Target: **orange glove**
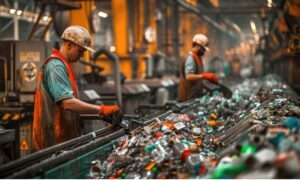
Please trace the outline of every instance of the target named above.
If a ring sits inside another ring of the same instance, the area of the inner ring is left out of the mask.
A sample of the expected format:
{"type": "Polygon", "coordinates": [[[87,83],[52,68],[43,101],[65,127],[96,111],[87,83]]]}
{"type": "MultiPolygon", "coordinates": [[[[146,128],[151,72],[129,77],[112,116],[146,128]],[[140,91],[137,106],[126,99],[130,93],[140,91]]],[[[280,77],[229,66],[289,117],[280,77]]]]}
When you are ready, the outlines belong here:
{"type": "Polygon", "coordinates": [[[202,76],[204,79],[207,79],[215,83],[218,83],[218,79],[214,73],[203,73],[202,76]]]}
{"type": "Polygon", "coordinates": [[[117,106],[106,106],[103,105],[99,106],[99,114],[105,117],[109,116],[118,111],[120,111],[120,108],[117,106]]]}

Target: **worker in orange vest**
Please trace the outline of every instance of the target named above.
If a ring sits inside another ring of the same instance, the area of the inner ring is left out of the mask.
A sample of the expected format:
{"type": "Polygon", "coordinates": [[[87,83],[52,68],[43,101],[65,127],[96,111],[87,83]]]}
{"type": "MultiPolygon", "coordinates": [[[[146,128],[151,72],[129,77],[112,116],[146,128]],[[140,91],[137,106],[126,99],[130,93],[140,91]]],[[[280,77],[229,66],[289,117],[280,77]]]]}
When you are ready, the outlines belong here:
{"type": "Polygon", "coordinates": [[[205,35],[201,34],[197,34],[193,37],[192,44],[192,48],[188,55],[181,63],[180,71],[181,75],[179,86],[179,90],[178,99],[180,101],[184,101],[201,96],[202,94],[203,96],[203,86],[202,79],[207,79],[217,84],[218,80],[218,79],[214,73],[204,73],[203,68],[202,57],[208,50],[209,52],[208,43],[208,39],[205,35]]]}
{"type": "Polygon", "coordinates": [[[79,93],[76,82],[76,78],[71,67],[71,63],[75,63],[83,56],[85,51],[88,50],[94,52],[94,50],[90,47],[91,41],[91,37],[88,31],[84,28],[80,26],[69,26],[63,33],[61,37],[63,41],[60,50],[54,49],[51,55],[46,59],[39,72],[38,76],[35,100],[34,109],[34,115],[32,139],[32,146],[34,151],[40,150],[51,146],[77,137],[80,135],[79,122],[79,113],[98,114],[103,116],[122,115],[118,106],[102,106],[86,103],[78,99],[79,93]]]}

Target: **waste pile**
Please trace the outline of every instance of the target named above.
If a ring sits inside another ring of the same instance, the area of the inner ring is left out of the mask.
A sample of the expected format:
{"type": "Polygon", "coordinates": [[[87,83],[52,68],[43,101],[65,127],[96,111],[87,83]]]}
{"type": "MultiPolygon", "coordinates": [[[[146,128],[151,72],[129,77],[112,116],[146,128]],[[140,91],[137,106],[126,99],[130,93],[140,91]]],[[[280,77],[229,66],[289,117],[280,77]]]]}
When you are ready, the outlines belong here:
{"type": "Polygon", "coordinates": [[[247,80],[233,87],[233,95],[231,99],[226,99],[217,91],[211,96],[204,96],[186,103],[179,113],[173,113],[162,119],[157,118],[149,125],[135,129],[128,135],[122,137],[116,141],[114,149],[105,161],[96,160],[92,161],[88,178],[113,178],[136,179],[147,178],[151,179],[180,178],[285,178],[300,178],[300,117],[299,99],[292,90],[277,77],[272,74],[262,79],[255,79],[247,80]]]}

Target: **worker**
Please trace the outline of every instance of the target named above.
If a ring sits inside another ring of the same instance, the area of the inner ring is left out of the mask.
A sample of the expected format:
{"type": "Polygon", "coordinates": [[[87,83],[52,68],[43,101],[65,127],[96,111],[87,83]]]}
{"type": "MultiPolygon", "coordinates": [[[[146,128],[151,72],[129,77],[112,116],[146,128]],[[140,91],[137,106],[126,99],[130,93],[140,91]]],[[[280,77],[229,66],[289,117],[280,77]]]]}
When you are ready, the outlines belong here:
{"type": "Polygon", "coordinates": [[[76,78],[70,63],[75,63],[83,56],[85,51],[88,50],[94,53],[94,50],[90,47],[91,41],[91,37],[89,33],[85,28],[78,26],[69,26],[62,34],[61,38],[63,42],[60,50],[53,49],[52,53],[46,60],[39,71],[35,98],[33,127],[32,140],[32,147],[34,151],[37,151],[51,146],[60,143],[64,142],[77,137],[80,135],[79,120],[79,113],[94,114],[98,114],[104,117],[115,115],[115,116],[122,116],[118,106],[113,106],[95,105],[84,102],[78,99],[79,92],[76,82],[76,78]]]}
{"type": "Polygon", "coordinates": [[[218,82],[218,78],[216,77],[214,73],[204,73],[203,70],[202,56],[208,51],[209,51],[208,44],[208,39],[205,35],[201,34],[197,34],[193,37],[192,44],[192,48],[188,55],[181,63],[180,73],[181,75],[179,86],[179,91],[178,100],[181,101],[185,101],[194,98],[199,97],[204,94],[203,93],[203,86],[202,79],[206,79],[212,81],[213,83],[217,83],[218,82]]]}

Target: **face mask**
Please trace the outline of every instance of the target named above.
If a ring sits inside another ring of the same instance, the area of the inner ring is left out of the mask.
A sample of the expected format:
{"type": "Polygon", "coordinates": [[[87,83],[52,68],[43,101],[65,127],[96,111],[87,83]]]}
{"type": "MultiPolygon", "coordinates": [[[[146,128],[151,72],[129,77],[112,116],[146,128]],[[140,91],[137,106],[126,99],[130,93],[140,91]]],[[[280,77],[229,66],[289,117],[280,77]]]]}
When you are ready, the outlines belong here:
{"type": "Polygon", "coordinates": [[[205,51],[201,49],[197,52],[197,54],[200,58],[201,57],[204,55],[205,51]]]}

